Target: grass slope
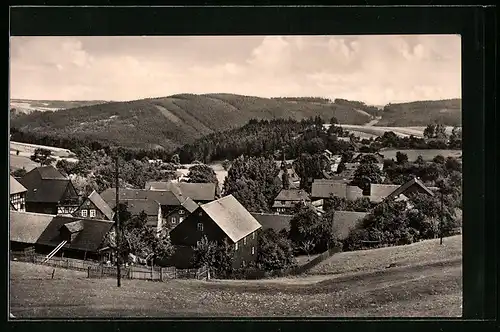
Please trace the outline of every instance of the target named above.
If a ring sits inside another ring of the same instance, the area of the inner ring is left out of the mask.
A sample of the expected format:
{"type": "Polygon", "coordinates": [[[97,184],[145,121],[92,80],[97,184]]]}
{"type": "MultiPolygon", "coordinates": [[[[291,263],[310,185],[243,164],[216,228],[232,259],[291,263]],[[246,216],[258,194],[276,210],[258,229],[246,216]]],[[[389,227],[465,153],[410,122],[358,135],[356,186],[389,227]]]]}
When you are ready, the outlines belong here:
{"type": "Polygon", "coordinates": [[[123,280],[121,289],[116,287],[116,279],[87,279],[85,273],[57,269],[53,281],[51,277],[52,268],[25,263],[10,262],[10,312],[19,318],[58,317],[146,317],[243,316],[361,317],[412,317],[461,316],[462,289],[461,246],[461,237],[445,238],[444,247],[436,247],[435,241],[427,241],[410,246],[371,250],[351,254],[358,255],[356,274],[349,273],[353,268],[338,268],[348,263],[347,253],[336,255],[335,265],[330,271],[343,273],[335,275],[316,275],[266,280],[213,280],[209,282],[190,280],[170,280],[164,283],[133,280],[123,280]],[[405,262],[405,266],[387,269],[382,267],[389,259],[385,257],[388,252],[393,252],[389,255],[405,262]]]}
{"type": "Polygon", "coordinates": [[[448,126],[461,126],[461,99],[451,99],[449,100],[427,101],[419,101],[407,103],[393,104],[387,105],[379,114],[382,118],[375,126],[425,126],[431,123],[438,122],[448,126]]]}

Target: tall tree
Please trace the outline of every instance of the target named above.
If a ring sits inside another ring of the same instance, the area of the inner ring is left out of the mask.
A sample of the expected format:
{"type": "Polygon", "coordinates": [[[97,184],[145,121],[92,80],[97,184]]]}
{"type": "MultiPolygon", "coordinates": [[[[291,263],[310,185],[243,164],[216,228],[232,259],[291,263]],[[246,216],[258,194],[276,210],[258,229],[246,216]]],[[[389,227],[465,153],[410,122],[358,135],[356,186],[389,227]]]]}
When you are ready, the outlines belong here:
{"type": "Polygon", "coordinates": [[[289,175],[288,170],[286,167],[284,170],[283,168],[282,179],[281,177],[282,185],[283,189],[289,189],[290,187],[290,179],[289,175]]]}
{"type": "Polygon", "coordinates": [[[292,244],[285,234],[275,232],[274,229],[270,228],[262,231],[258,239],[258,245],[259,249],[257,255],[257,265],[261,268],[267,271],[281,270],[295,266],[296,262],[293,252],[292,244]]]}
{"type": "Polygon", "coordinates": [[[330,169],[330,161],[325,157],[321,154],[316,154],[312,155],[308,154],[303,154],[294,161],[294,168],[301,180],[300,183],[300,188],[305,190],[311,193],[312,181],[315,179],[321,179],[325,177],[323,172],[330,169]]]}
{"type": "Polygon", "coordinates": [[[430,139],[430,138],[434,138],[436,134],[435,135],[436,129],[436,125],[434,124],[429,124],[424,130],[423,134],[425,138],[430,139]]]}
{"type": "Polygon", "coordinates": [[[195,165],[189,168],[188,178],[189,176],[189,182],[194,183],[213,183],[218,184],[218,179],[217,179],[215,171],[209,166],[204,164],[199,164],[201,165],[195,165]]]}
{"type": "Polygon", "coordinates": [[[52,153],[51,150],[46,149],[42,148],[36,148],[33,155],[31,155],[30,159],[38,163],[42,166],[46,166],[52,164],[55,160],[56,159],[52,157],[52,153]]]}
{"type": "Polygon", "coordinates": [[[399,164],[404,164],[408,162],[408,155],[399,151],[397,151],[396,156],[396,162],[399,164]]]}
{"type": "Polygon", "coordinates": [[[355,185],[362,189],[366,192],[370,190],[370,184],[375,183],[381,183],[382,179],[382,172],[378,166],[374,164],[360,164],[354,173],[354,176],[352,181],[352,185],[355,185]]]}

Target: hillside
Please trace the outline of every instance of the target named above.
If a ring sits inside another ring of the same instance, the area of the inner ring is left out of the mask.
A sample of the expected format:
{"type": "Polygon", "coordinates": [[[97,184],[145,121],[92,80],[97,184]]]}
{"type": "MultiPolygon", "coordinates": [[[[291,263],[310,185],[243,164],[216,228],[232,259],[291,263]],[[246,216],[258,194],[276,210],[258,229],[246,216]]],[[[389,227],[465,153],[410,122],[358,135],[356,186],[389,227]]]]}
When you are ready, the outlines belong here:
{"type": "Polygon", "coordinates": [[[407,103],[391,104],[386,105],[383,110],[379,112],[381,119],[374,125],[379,126],[425,126],[430,123],[438,122],[448,126],[461,126],[461,116],[462,110],[461,99],[449,99],[451,100],[427,101],[419,101],[407,103]]]}
{"type": "Polygon", "coordinates": [[[53,112],[41,112],[34,111],[29,114],[11,113],[11,127],[24,131],[45,135],[50,132],[53,137],[86,139],[106,144],[116,144],[130,148],[163,148],[169,150],[192,142],[201,137],[212,133],[241,127],[251,119],[261,119],[290,118],[299,120],[320,115],[327,123],[334,115],[341,124],[360,125],[378,121],[377,126],[424,126],[433,121],[442,121],[447,125],[459,125],[461,120],[460,100],[419,102],[387,105],[383,111],[360,102],[337,99],[333,102],[327,99],[307,97],[301,98],[265,98],[228,94],[208,94],[202,95],[180,94],[162,98],[146,99],[124,102],[110,102],[70,108],[53,112]]]}
{"type": "Polygon", "coordinates": [[[188,280],[169,280],[165,283],[123,279],[121,288],[116,288],[116,279],[88,279],[85,272],[56,269],[53,280],[51,267],[18,262],[10,262],[10,310],[17,318],[72,317],[131,317],[246,316],[261,317],[265,316],[342,317],[461,317],[462,289],[461,237],[445,238],[442,247],[433,240],[406,246],[396,247],[333,255],[331,264],[326,262],[314,275],[257,280],[214,280],[208,281],[188,280]],[[399,263],[397,267],[386,268],[386,263],[399,263]]]}
{"type": "Polygon", "coordinates": [[[146,99],[127,102],[117,102],[73,108],[56,112],[33,112],[29,114],[16,116],[11,119],[11,127],[26,131],[44,133],[50,132],[56,136],[74,136],[80,138],[86,138],[106,143],[116,142],[123,146],[142,148],[160,147],[171,149],[191,142],[207,134],[239,127],[245,124],[252,118],[257,119],[292,118],[298,120],[319,115],[327,121],[334,116],[342,123],[363,124],[370,120],[370,116],[355,111],[352,107],[326,102],[291,101],[226,94],[194,95],[183,94],[164,98],[146,99]]]}

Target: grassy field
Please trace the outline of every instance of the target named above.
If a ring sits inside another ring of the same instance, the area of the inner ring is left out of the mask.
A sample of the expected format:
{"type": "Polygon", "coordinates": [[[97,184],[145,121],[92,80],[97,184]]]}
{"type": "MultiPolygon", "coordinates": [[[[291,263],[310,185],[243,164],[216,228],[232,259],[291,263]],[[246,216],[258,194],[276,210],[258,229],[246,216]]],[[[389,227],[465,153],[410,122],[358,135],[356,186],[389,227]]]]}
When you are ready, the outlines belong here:
{"type": "Polygon", "coordinates": [[[55,278],[51,279],[52,268],[17,262],[10,262],[10,311],[18,318],[53,317],[211,317],[234,316],[261,317],[284,316],[323,317],[461,317],[462,289],[462,272],[460,255],[461,237],[446,238],[443,247],[437,247],[434,241],[420,243],[410,246],[339,254],[333,257],[334,261],[329,269],[332,274],[314,275],[263,280],[214,280],[208,281],[182,280],[171,280],[163,283],[133,280],[123,280],[121,289],[116,287],[116,279],[87,279],[85,273],[56,269],[55,278]],[[387,269],[383,266],[391,255],[387,252],[402,250],[400,261],[407,265],[387,269]],[[360,266],[352,274],[353,268],[339,268],[354,261],[351,255],[357,255],[356,264],[360,266]],[[376,266],[373,261],[386,259],[376,266]]]}
{"type": "Polygon", "coordinates": [[[13,169],[21,169],[24,167],[28,172],[33,169],[39,166],[39,164],[31,160],[29,157],[25,156],[17,156],[12,154],[11,153],[9,157],[10,159],[10,168],[13,169]]]}
{"type": "Polygon", "coordinates": [[[403,150],[399,149],[390,149],[386,150],[379,151],[386,158],[395,160],[397,152],[401,152],[407,154],[409,161],[415,161],[420,154],[424,160],[432,160],[435,156],[440,155],[444,157],[452,157],[459,158],[462,154],[462,150],[453,150],[427,149],[403,150]]]}

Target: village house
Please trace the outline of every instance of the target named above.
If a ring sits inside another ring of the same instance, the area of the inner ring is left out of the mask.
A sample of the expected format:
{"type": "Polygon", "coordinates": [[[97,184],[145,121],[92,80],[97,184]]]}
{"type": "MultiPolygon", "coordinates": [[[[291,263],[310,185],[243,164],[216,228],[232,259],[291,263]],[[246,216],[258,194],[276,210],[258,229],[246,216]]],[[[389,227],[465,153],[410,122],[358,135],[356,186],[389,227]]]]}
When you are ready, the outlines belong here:
{"type": "Polygon", "coordinates": [[[26,197],[27,189],[12,176],[10,174],[10,181],[9,185],[10,191],[10,209],[18,211],[25,211],[26,209],[26,197]]]}
{"type": "MultiPolygon", "coordinates": [[[[155,200],[141,199],[122,199],[119,203],[127,205],[127,211],[133,216],[138,216],[142,214],[140,213],[145,213],[146,217],[146,226],[154,229],[156,233],[160,233],[163,229],[163,225],[165,224],[165,220],[162,215],[161,206],[159,202],[155,200]]],[[[116,206],[116,200],[113,200],[108,203],[112,210],[114,210],[116,206]]]]}
{"type": "Polygon", "coordinates": [[[345,240],[349,236],[350,231],[358,227],[362,221],[369,213],[364,212],[346,211],[334,211],[332,215],[332,222],[333,234],[335,238],[341,241],[345,240]]]}
{"type": "Polygon", "coordinates": [[[308,193],[306,191],[299,189],[282,189],[275,199],[272,208],[276,213],[290,214],[297,204],[301,203],[305,204],[310,202],[311,200],[308,193]]]}
{"type": "Polygon", "coordinates": [[[158,181],[156,182],[147,182],[145,186],[146,190],[163,192],[170,191],[176,194],[187,198],[188,197],[197,203],[204,204],[212,201],[216,198],[218,186],[214,183],[195,183],[166,181],[158,181]]]}
{"type": "Polygon", "coordinates": [[[164,227],[168,230],[172,229],[174,227],[178,224],[182,222],[188,216],[196,210],[200,206],[189,197],[179,206],[175,207],[166,215],[164,227]]]}
{"type": "Polygon", "coordinates": [[[112,209],[103,199],[96,191],[93,191],[72,214],[75,217],[89,218],[93,219],[108,220],[113,220],[114,216],[114,213],[112,209]]]}
{"type": "Polygon", "coordinates": [[[91,219],[85,219],[67,216],[42,214],[26,212],[10,211],[10,239],[11,251],[20,250],[29,247],[34,248],[37,253],[46,255],[59,246],[62,246],[55,255],[79,259],[91,259],[100,261],[109,260],[111,257],[111,248],[107,247],[106,239],[113,239],[114,229],[114,222],[105,220],[91,219]]]}
{"type": "Polygon", "coordinates": [[[237,268],[246,265],[256,260],[258,248],[258,232],[262,227],[259,223],[231,194],[215,201],[200,206],[189,216],[181,223],[176,226],[170,233],[170,237],[172,244],[176,246],[176,252],[171,259],[171,263],[179,268],[185,268],[191,266],[193,250],[200,242],[204,236],[210,241],[221,243],[225,241],[234,247],[234,254],[233,267],[237,268]]]}
{"type": "Polygon", "coordinates": [[[428,188],[418,179],[415,178],[402,185],[382,184],[370,184],[369,191],[364,191],[360,188],[340,181],[325,179],[315,179],[312,186],[311,196],[314,200],[321,199],[327,199],[333,197],[337,197],[344,198],[350,201],[365,197],[369,199],[371,203],[379,203],[389,197],[398,197],[407,196],[414,192],[419,192],[433,195],[433,192],[428,188]]]}
{"type": "Polygon", "coordinates": [[[254,218],[262,225],[262,230],[271,229],[278,233],[283,230],[289,231],[290,226],[290,222],[294,216],[292,215],[279,214],[265,213],[251,213],[254,218]]]}
{"type": "Polygon", "coordinates": [[[71,214],[80,206],[80,198],[76,190],[71,181],[52,166],[44,166],[33,169],[18,181],[27,189],[26,198],[26,211],[31,212],[54,214],[71,214]]]}

